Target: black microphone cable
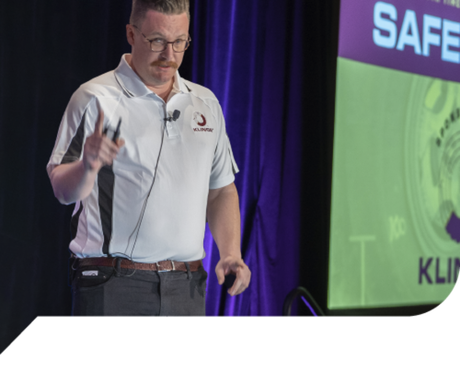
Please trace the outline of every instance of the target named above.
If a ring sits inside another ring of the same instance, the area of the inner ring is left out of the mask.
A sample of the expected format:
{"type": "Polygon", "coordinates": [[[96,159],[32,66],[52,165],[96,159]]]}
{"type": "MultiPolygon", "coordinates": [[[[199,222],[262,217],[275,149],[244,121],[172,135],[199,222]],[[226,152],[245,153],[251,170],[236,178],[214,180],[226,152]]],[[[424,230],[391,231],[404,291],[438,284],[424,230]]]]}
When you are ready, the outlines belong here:
{"type": "MultiPolygon", "coordinates": [[[[166,123],[162,131],[162,135],[160,147],[154,171],[154,176],[150,187],[147,195],[144,201],[138,221],[133,231],[129,237],[126,249],[125,248],[125,253],[127,252],[132,236],[136,233],[134,242],[131,251],[129,255],[132,261],[132,256],[136,245],[140,229],[145,213],[147,204],[155,182],[157,174],[157,171],[162,150],[166,128],[166,123]]],[[[168,118],[164,118],[165,120],[168,118]]]]}
{"type": "Polygon", "coordinates": [[[170,117],[164,118],[165,123],[164,127],[162,131],[162,138],[154,172],[154,177],[151,184],[149,191],[144,201],[140,216],[139,217],[136,226],[130,236],[129,235],[127,246],[124,254],[126,255],[132,236],[136,233],[134,242],[129,255],[129,258],[132,262],[132,258],[137,241],[142,222],[144,217],[148,200],[153,189],[154,184],[156,179],[158,167],[163,145],[167,122],[176,121],[180,115],[180,111],[176,109],[170,117]]]}

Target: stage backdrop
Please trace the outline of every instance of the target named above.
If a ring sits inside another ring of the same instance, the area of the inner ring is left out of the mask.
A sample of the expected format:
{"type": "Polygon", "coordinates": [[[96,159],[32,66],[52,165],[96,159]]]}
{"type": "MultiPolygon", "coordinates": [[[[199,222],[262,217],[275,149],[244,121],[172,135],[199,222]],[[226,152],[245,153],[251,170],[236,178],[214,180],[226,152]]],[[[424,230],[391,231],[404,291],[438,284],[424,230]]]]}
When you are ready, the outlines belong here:
{"type": "Polygon", "coordinates": [[[234,154],[241,171],[236,177],[236,185],[240,195],[242,222],[242,250],[244,259],[253,273],[251,286],[240,297],[230,298],[222,292],[213,271],[219,257],[216,247],[208,231],[206,239],[207,258],[203,261],[211,274],[208,282],[207,315],[279,315],[282,310],[283,299],[298,282],[300,179],[300,161],[302,127],[298,124],[302,109],[301,88],[292,87],[292,83],[301,76],[301,63],[302,50],[291,52],[289,47],[303,38],[294,29],[301,29],[301,18],[292,18],[293,6],[279,6],[278,2],[255,1],[195,1],[193,9],[193,28],[191,33],[194,44],[192,68],[192,80],[209,87],[221,101],[234,154]]]}
{"type": "MultiPolygon", "coordinates": [[[[221,101],[235,157],[241,171],[236,178],[242,216],[242,253],[252,272],[252,283],[244,294],[236,298],[229,298],[225,290],[217,285],[214,269],[219,255],[208,234],[205,240],[207,255],[204,261],[210,273],[207,300],[207,315],[281,315],[284,298],[290,290],[300,284],[300,260],[325,258],[322,245],[327,245],[328,189],[326,123],[326,53],[330,37],[331,6],[324,1],[230,0],[191,0],[191,34],[193,41],[181,68],[183,77],[210,87],[221,101]]],[[[70,206],[63,206],[55,199],[45,170],[63,113],[72,94],[82,83],[117,66],[122,54],[131,50],[124,35],[131,8],[131,0],[29,0],[0,3],[0,176],[0,248],[2,272],[0,283],[0,352],[38,315],[70,315],[70,291],[67,283],[70,206]]],[[[311,270],[313,281],[321,277],[311,270]]]]}

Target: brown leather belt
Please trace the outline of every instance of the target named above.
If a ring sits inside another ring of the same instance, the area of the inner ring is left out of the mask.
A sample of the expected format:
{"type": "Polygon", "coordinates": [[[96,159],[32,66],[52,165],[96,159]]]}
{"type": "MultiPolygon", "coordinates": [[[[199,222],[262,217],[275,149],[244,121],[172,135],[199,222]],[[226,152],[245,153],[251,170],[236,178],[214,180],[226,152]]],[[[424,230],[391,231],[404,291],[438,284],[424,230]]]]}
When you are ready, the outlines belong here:
{"type": "MultiPolygon", "coordinates": [[[[122,258],[120,267],[126,269],[145,270],[162,272],[173,271],[182,271],[187,272],[187,267],[185,262],[181,262],[169,260],[160,261],[156,263],[139,263],[126,259],[122,258]]],[[[79,267],[94,266],[98,266],[115,267],[117,258],[109,257],[101,257],[99,258],[77,258],[78,264],[79,267]]],[[[187,263],[191,272],[197,271],[202,265],[202,260],[187,262],[187,263]]]]}

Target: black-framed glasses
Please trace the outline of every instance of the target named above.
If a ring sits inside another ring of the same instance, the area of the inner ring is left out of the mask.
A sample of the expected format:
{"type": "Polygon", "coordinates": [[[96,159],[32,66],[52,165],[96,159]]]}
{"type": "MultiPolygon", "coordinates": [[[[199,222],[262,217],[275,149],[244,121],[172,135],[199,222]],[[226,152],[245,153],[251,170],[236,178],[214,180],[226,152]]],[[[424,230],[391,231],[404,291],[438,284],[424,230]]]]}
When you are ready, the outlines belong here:
{"type": "Polygon", "coordinates": [[[169,42],[164,39],[160,38],[148,39],[137,26],[133,25],[131,26],[135,27],[150,44],[151,51],[156,52],[161,52],[166,50],[168,44],[171,44],[174,51],[178,53],[184,52],[189,47],[191,40],[190,35],[187,40],[181,39],[176,40],[172,42],[169,42]]]}

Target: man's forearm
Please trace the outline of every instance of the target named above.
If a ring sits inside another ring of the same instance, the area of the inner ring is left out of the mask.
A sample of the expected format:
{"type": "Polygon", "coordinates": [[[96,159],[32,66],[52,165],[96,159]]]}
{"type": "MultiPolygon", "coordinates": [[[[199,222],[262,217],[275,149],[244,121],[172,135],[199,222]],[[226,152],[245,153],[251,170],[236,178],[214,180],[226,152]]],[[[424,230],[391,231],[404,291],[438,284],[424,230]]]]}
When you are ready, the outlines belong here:
{"type": "Polygon", "coordinates": [[[94,185],[97,174],[97,170],[86,170],[82,160],[66,164],[59,165],[54,168],[50,174],[50,179],[56,198],[63,204],[70,204],[83,199],[89,195],[94,185]]]}
{"type": "Polygon", "coordinates": [[[220,255],[220,259],[216,266],[215,270],[219,284],[222,285],[225,281],[225,276],[233,273],[235,276],[234,284],[226,291],[232,296],[240,294],[250,285],[251,272],[248,267],[242,259],[240,245],[240,216],[237,190],[233,183],[223,188],[209,191],[208,201],[207,216],[209,227],[218,247],[220,255]]]}
{"type": "Polygon", "coordinates": [[[90,193],[93,187],[98,173],[103,165],[111,165],[117,155],[119,150],[124,144],[124,140],[120,138],[114,141],[107,138],[103,132],[104,112],[100,110],[94,133],[86,139],[83,152],[83,157],[80,161],[76,161],[68,164],[62,164],[55,167],[50,174],[50,178],[56,198],[63,204],[69,204],[86,198],[90,193]]]}
{"type": "Polygon", "coordinates": [[[209,227],[219,250],[221,258],[228,256],[241,257],[240,242],[240,218],[238,194],[235,186],[233,183],[223,188],[209,191],[207,211],[207,218],[209,227]]]}

